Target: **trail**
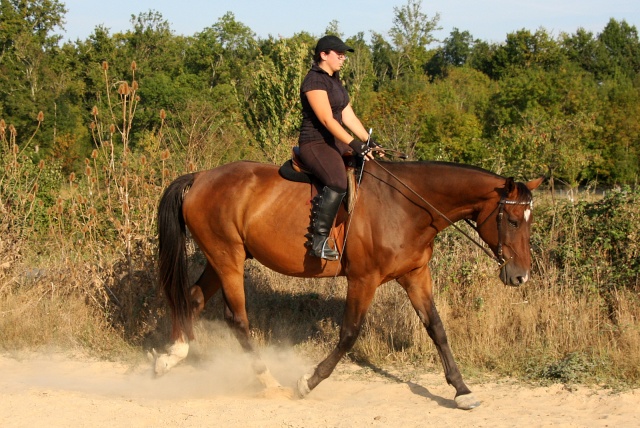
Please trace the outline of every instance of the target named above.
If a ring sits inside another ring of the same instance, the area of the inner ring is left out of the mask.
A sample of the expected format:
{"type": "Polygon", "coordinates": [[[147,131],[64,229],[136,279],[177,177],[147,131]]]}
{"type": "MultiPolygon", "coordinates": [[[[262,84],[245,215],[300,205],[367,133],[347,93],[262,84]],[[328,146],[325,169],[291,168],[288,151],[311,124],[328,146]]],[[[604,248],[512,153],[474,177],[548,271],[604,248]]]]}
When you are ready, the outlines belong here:
{"type": "MultiPolygon", "coordinates": [[[[469,385],[483,404],[470,412],[455,409],[452,390],[440,374],[426,373],[409,380],[379,373],[348,363],[341,363],[338,370],[302,401],[281,396],[265,394],[251,372],[250,363],[243,355],[224,353],[213,357],[188,360],[162,378],[153,378],[148,363],[130,366],[78,357],[36,354],[0,356],[0,427],[47,427],[150,427],[162,426],[185,427],[221,426],[264,427],[410,427],[427,426],[450,427],[640,427],[640,390],[615,393],[606,390],[581,387],[568,389],[560,385],[532,387],[509,381],[503,381],[469,385]]],[[[299,376],[311,367],[290,351],[270,350],[264,357],[275,377],[285,386],[292,387],[299,376]]]]}

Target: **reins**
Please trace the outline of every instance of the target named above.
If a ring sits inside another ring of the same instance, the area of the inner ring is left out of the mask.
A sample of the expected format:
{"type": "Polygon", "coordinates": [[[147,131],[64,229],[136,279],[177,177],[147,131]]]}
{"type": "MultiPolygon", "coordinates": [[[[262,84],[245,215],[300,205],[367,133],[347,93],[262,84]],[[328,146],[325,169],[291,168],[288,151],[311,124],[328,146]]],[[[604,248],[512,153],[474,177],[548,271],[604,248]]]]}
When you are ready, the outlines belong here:
{"type": "MultiPolygon", "coordinates": [[[[477,240],[462,229],[444,214],[389,170],[380,164],[381,163],[374,159],[372,161],[388,174],[392,177],[413,194],[432,210],[444,219],[459,232],[482,250],[491,258],[497,262],[500,269],[510,261],[510,259],[505,260],[503,254],[502,229],[502,220],[504,213],[504,205],[530,205],[530,202],[523,202],[505,199],[503,196],[494,210],[487,218],[488,219],[495,210],[499,210],[497,219],[498,233],[498,256],[495,255],[477,240]]],[[[473,225],[470,220],[465,219],[466,223],[477,232],[480,225],[473,225]]],[[[363,163],[362,171],[365,165],[363,163]]],[[[345,240],[346,243],[346,235],[345,240]]]]}

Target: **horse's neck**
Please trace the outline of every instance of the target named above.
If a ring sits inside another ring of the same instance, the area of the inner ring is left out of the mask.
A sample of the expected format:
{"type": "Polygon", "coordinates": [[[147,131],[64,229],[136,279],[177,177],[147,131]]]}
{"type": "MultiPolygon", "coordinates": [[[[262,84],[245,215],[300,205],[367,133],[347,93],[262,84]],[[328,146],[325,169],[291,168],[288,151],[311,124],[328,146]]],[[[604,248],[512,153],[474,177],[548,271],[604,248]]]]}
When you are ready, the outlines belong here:
{"type": "Polygon", "coordinates": [[[402,181],[402,187],[406,187],[403,193],[413,194],[412,199],[420,200],[420,205],[425,206],[438,217],[443,215],[453,222],[474,216],[475,211],[485,201],[495,197],[495,188],[500,186],[500,177],[484,170],[451,164],[413,164],[410,169],[395,168],[391,172],[402,181]]]}

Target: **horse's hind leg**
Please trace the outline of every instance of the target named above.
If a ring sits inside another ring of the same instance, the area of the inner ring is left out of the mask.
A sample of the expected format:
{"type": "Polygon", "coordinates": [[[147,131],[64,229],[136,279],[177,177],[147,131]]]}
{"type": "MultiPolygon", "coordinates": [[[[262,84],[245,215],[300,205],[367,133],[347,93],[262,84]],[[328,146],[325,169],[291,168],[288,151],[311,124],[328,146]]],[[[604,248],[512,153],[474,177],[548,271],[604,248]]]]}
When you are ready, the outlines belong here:
{"type": "Polygon", "coordinates": [[[467,410],[477,407],[481,404],[473,395],[463,380],[460,372],[454,360],[448,341],[444,327],[434,304],[429,266],[425,266],[402,277],[397,280],[406,291],[415,310],[436,347],[443,365],[447,382],[456,389],[455,400],[459,408],[467,410]]]}
{"type": "Polygon", "coordinates": [[[206,304],[209,300],[221,287],[221,282],[219,277],[215,271],[208,262],[203,272],[199,278],[190,289],[191,300],[193,311],[193,318],[197,319],[203,310],[206,304]]]}
{"type": "MultiPolygon", "coordinates": [[[[220,279],[209,263],[199,278],[190,289],[193,310],[192,319],[198,318],[206,303],[220,288],[221,284],[220,279]]],[[[168,348],[166,354],[155,354],[154,368],[156,375],[160,375],[164,374],[187,357],[189,349],[189,344],[187,338],[181,333],[178,337],[175,337],[173,342],[168,348]]]]}
{"type": "Polygon", "coordinates": [[[239,271],[235,269],[231,272],[227,271],[223,276],[223,297],[225,304],[225,310],[224,314],[225,320],[231,329],[244,351],[250,353],[253,359],[253,369],[258,379],[265,388],[280,388],[281,386],[271,374],[266,365],[262,360],[251,339],[248,318],[246,310],[246,300],[244,290],[244,286],[243,265],[241,265],[239,271]]]}

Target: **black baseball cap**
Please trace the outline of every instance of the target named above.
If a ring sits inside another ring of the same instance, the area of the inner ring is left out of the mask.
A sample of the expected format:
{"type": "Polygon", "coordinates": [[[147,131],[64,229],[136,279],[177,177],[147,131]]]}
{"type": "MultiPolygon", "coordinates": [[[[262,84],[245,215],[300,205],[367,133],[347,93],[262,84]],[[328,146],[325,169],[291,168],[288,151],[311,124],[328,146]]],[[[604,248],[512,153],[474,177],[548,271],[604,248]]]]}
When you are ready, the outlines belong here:
{"type": "Polygon", "coordinates": [[[336,36],[332,35],[326,35],[318,40],[315,50],[316,55],[322,52],[326,52],[331,50],[339,52],[354,52],[353,48],[345,44],[341,39],[336,36]]]}

